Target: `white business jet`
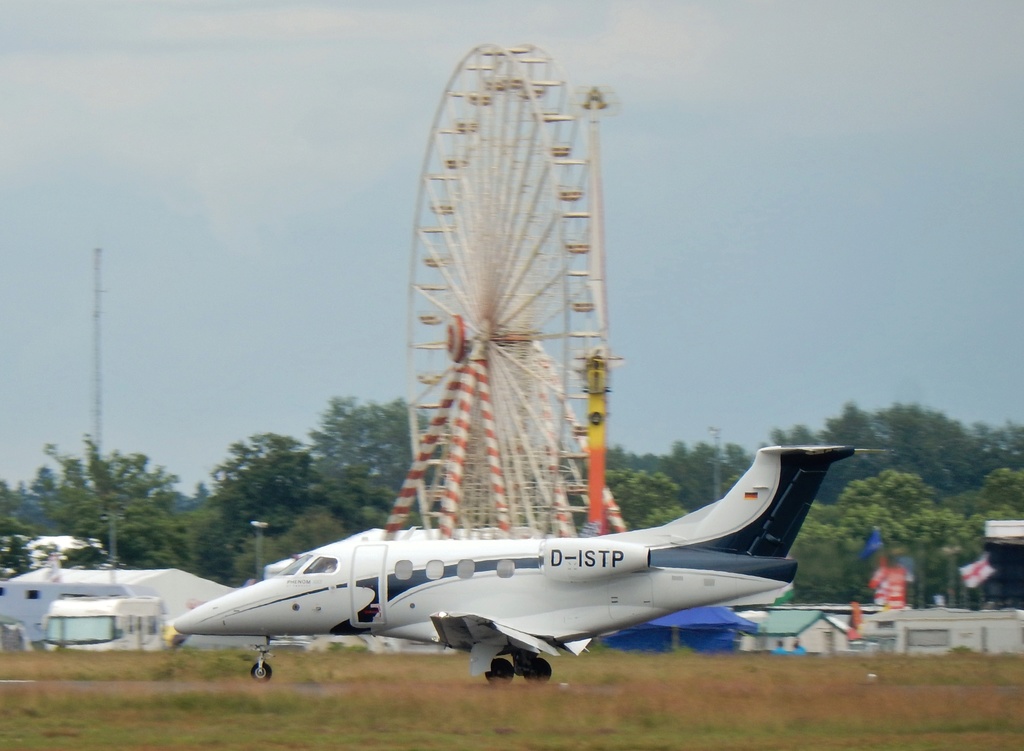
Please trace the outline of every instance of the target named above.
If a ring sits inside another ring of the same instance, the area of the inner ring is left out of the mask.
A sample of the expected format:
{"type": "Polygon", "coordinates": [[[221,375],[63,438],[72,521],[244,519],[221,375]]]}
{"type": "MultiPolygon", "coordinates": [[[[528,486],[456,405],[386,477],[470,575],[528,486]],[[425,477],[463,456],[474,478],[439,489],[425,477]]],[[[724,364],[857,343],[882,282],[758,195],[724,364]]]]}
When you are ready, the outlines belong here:
{"type": "Polygon", "coordinates": [[[176,619],[173,626],[183,634],[261,636],[253,678],[267,681],[273,672],[265,658],[272,638],[296,635],[372,635],[435,643],[469,652],[471,675],[485,674],[489,681],[508,681],[518,674],[529,680],[549,680],[552,667],[542,655],[579,654],[592,638],[687,608],[717,604],[769,604],[794,579],[798,563],[786,557],[830,465],[855,453],[850,446],[762,448],[753,464],[724,498],[663,526],[597,537],[506,540],[398,540],[374,542],[347,540],[327,545],[303,556],[278,575],[210,601],[176,619]]]}

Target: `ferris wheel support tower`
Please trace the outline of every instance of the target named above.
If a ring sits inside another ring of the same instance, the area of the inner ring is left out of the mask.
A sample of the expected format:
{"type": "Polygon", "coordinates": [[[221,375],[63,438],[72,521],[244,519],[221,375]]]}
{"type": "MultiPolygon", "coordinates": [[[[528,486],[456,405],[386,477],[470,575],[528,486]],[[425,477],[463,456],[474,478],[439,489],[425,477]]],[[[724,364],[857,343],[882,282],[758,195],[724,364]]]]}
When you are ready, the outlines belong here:
{"type": "MultiPolygon", "coordinates": [[[[588,138],[590,165],[588,180],[591,210],[591,250],[589,260],[589,282],[596,309],[601,341],[609,342],[606,284],[603,193],[602,186],[600,142],[600,120],[602,116],[618,113],[610,89],[595,86],[583,92],[578,105],[589,113],[588,138]]],[[[593,534],[603,534],[608,531],[605,475],[606,463],[606,435],[609,352],[597,351],[587,358],[588,479],[588,494],[589,506],[587,532],[593,534]]]]}

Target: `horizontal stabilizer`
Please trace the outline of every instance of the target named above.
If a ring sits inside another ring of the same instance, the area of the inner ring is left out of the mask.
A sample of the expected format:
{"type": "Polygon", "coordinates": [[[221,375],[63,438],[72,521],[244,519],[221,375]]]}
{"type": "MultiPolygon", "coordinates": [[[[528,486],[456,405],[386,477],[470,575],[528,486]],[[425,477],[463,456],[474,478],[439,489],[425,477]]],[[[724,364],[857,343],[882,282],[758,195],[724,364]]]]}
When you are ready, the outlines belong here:
{"type": "Polygon", "coordinates": [[[577,656],[587,649],[587,647],[592,640],[588,638],[575,641],[567,642],[563,645],[566,650],[577,656]]]}

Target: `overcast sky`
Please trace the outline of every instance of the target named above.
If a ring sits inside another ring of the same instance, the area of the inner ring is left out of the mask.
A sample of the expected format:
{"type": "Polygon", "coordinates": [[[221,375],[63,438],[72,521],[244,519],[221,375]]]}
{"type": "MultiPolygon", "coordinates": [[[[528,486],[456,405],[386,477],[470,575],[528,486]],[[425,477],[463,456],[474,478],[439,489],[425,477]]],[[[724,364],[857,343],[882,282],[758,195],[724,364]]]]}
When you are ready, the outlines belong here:
{"type": "Polygon", "coordinates": [[[191,488],[227,457],[229,444],[263,431],[306,439],[332,395],[382,402],[406,396],[405,314],[413,216],[421,163],[435,107],[456,64],[477,44],[537,44],[556,58],[573,83],[612,86],[623,109],[602,128],[612,346],[627,362],[613,373],[609,440],[637,452],[665,452],[674,441],[707,441],[709,425],[750,451],[768,440],[771,429],[803,424],[817,430],[849,400],[868,410],[914,401],[967,423],[1024,423],[1024,252],[1024,2],[878,2],[449,0],[381,2],[0,0],[0,478],[15,486],[45,464],[44,444],[77,454],[92,426],[93,247],[103,247],[103,448],[145,454],[191,488]]]}

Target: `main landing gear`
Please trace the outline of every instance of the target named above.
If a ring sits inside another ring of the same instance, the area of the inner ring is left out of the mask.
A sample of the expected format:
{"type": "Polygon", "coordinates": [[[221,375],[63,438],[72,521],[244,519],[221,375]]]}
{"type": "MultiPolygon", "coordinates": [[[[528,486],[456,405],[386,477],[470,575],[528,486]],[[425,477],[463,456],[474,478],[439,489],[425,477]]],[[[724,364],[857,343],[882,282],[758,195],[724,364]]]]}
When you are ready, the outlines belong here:
{"type": "Polygon", "coordinates": [[[519,675],[528,681],[537,682],[546,682],[550,680],[552,673],[552,669],[548,661],[532,652],[520,650],[515,650],[511,652],[513,662],[499,657],[492,660],[490,670],[485,673],[485,677],[489,683],[501,684],[510,682],[515,675],[519,675]]]}
{"type": "Polygon", "coordinates": [[[270,653],[269,638],[266,643],[262,645],[255,645],[254,647],[259,653],[256,663],[252,667],[250,673],[253,679],[260,682],[266,682],[270,680],[273,672],[270,665],[265,659],[270,653]]]}

